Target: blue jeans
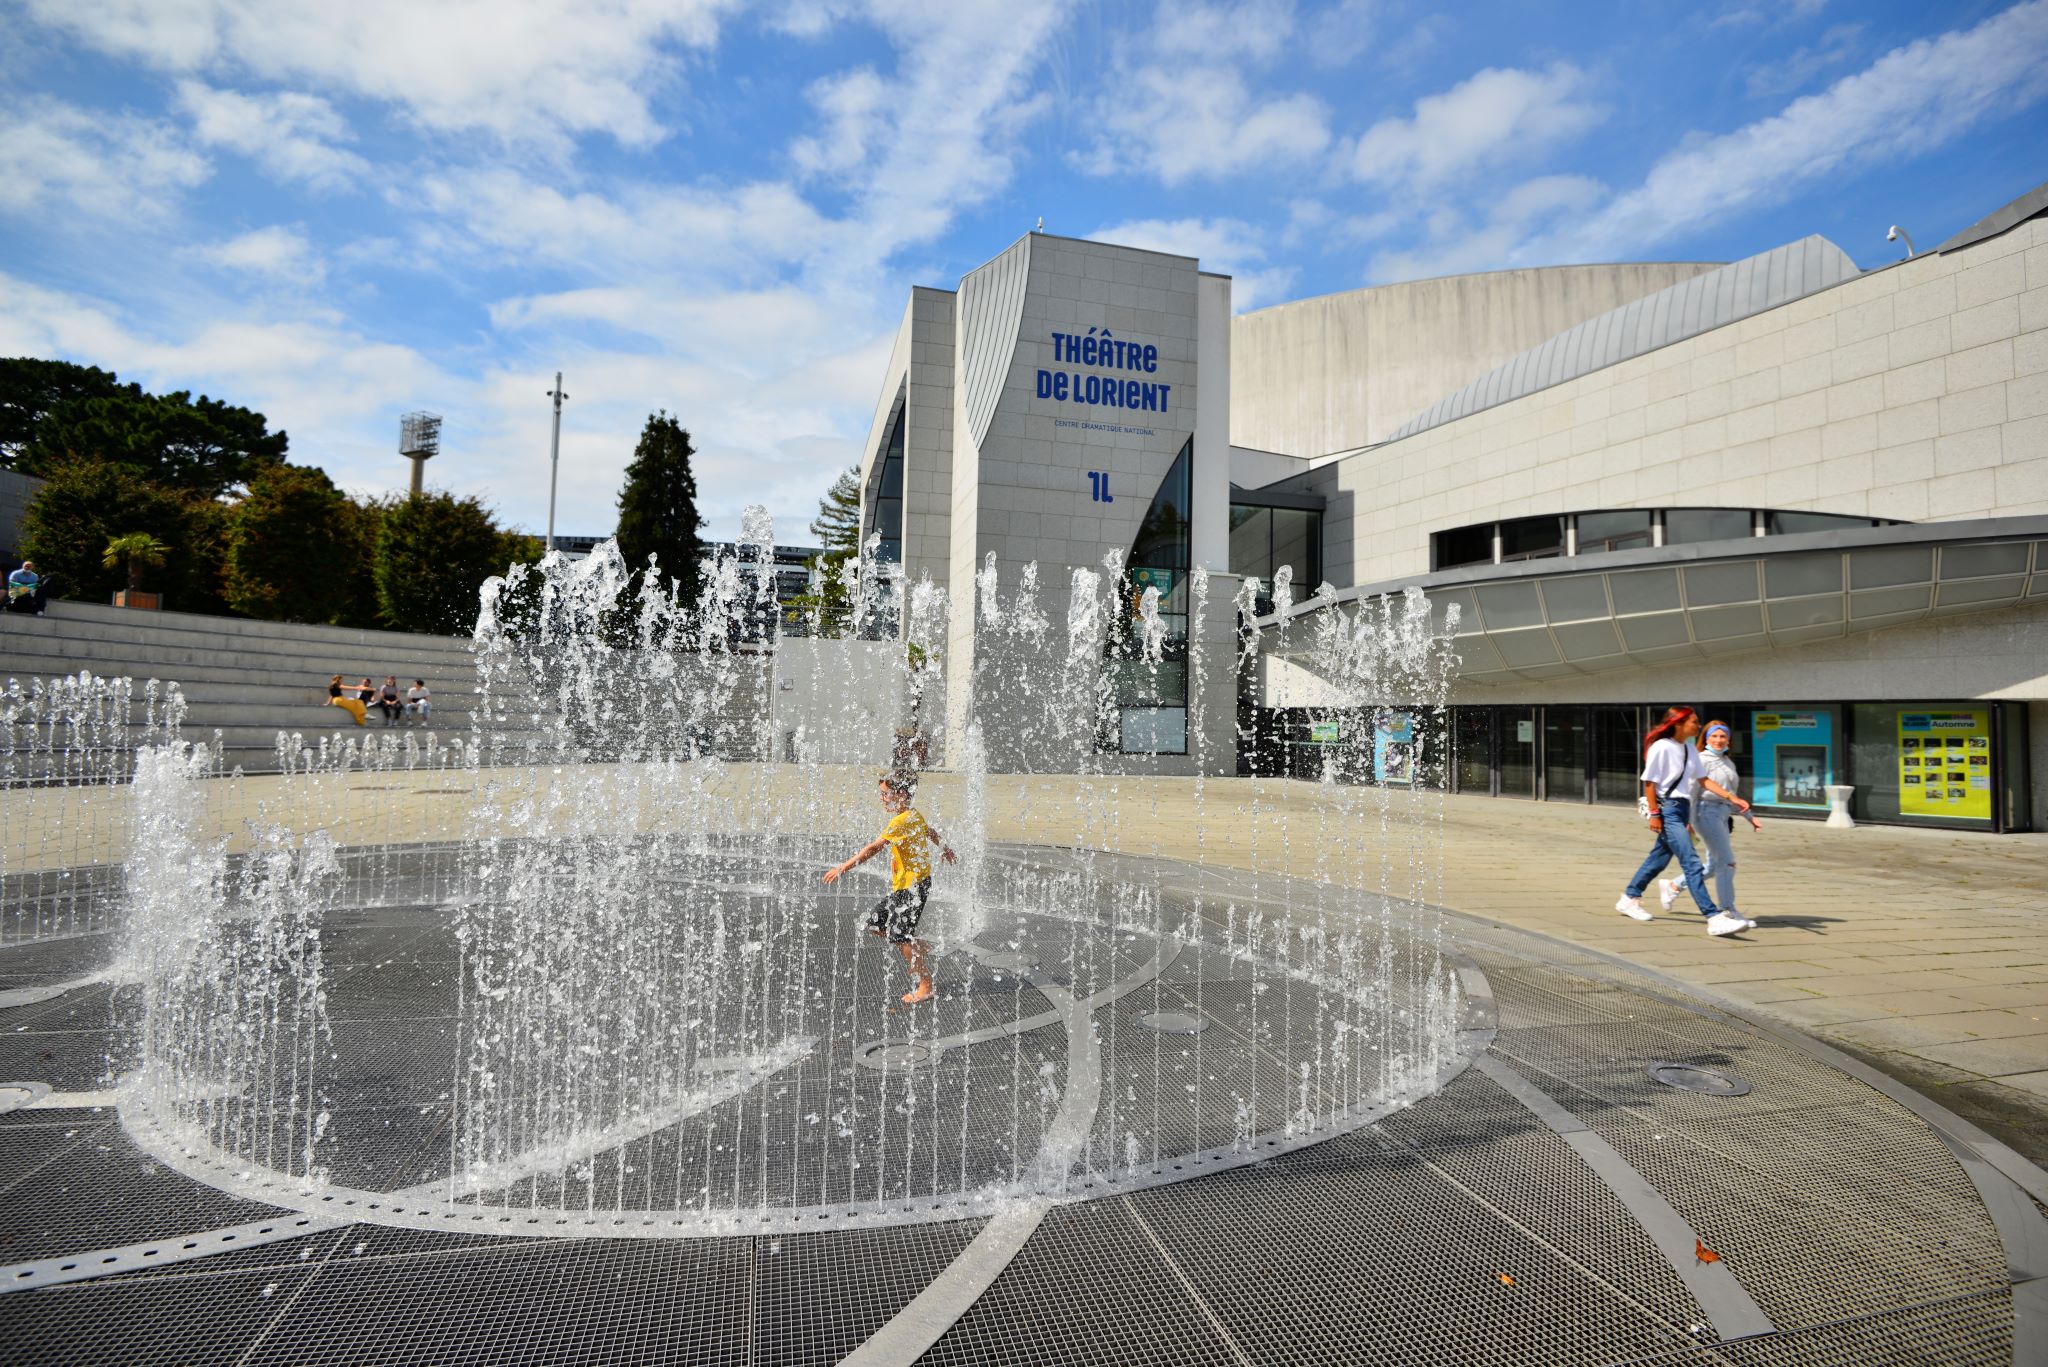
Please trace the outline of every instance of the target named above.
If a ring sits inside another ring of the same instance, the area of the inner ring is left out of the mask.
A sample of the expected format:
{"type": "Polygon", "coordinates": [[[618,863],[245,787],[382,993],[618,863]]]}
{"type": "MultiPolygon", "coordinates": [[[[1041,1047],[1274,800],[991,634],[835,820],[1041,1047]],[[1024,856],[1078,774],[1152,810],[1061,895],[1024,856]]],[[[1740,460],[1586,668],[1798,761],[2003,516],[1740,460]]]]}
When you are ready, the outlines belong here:
{"type": "Polygon", "coordinates": [[[1661,806],[1662,827],[1652,848],[1626,889],[1627,897],[1640,898],[1649,885],[1676,858],[1684,874],[1686,885],[1703,915],[1709,917],[1717,914],[1717,909],[1707,892],[1702,865],[1692,845],[1687,829],[1690,813],[1689,799],[1670,797],[1661,806]]]}
{"type": "Polygon", "coordinates": [[[1736,906],[1734,884],[1737,862],[1732,840],[1731,825],[1736,810],[1729,804],[1708,799],[1700,804],[1698,831],[1708,850],[1703,872],[1714,877],[1717,901],[1722,908],[1732,911],[1736,906]]]}

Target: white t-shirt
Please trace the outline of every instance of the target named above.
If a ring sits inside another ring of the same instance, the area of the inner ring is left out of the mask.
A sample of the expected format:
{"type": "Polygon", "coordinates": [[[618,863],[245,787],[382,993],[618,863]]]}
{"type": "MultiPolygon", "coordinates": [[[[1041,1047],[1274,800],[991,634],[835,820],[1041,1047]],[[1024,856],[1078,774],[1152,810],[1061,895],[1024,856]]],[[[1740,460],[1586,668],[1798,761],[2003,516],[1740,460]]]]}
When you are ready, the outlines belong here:
{"type": "Polygon", "coordinates": [[[1657,740],[1650,748],[1640,777],[1641,781],[1655,784],[1660,804],[1668,795],[1675,798],[1691,798],[1697,782],[1705,773],[1698,751],[1692,746],[1671,738],[1657,740]]]}

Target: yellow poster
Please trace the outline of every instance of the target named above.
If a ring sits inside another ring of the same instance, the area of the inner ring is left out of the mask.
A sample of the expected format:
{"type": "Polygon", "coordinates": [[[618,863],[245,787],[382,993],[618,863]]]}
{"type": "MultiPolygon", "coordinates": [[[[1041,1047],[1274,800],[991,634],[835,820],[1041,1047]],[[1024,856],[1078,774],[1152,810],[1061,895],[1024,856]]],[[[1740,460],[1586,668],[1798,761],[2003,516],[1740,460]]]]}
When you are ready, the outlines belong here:
{"type": "Polygon", "coordinates": [[[1902,815],[1991,821],[1992,813],[1990,713],[1985,709],[1902,710],[1898,722],[1900,805],[1902,815]]]}

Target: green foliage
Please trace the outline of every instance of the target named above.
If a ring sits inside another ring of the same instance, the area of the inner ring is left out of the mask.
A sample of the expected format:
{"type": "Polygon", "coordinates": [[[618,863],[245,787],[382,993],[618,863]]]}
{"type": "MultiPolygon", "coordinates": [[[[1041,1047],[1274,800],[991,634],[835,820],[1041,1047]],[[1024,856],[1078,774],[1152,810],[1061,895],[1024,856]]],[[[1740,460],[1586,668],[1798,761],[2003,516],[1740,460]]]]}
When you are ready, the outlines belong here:
{"type": "Polygon", "coordinates": [[[202,396],[195,401],[185,391],[157,397],[126,389],[113,395],[66,399],[44,414],[13,464],[21,472],[39,476],[67,460],[92,459],[124,465],[154,483],[206,497],[217,497],[254,477],[260,469],[285,459],[287,434],[269,432],[264,415],[202,396]]]}
{"type": "Polygon", "coordinates": [[[819,515],[810,522],[810,529],[825,551],[856,551],[858,546],[860,525],[860,491],[857,464],[841,472],[821,499],[819,515]]]}
{"type": "Polygon", "coordinates": [[[381,519],[381,512],[373,516],[350,500],[317,468],[281,465],[266,466],[251,480],[247,496],[231,509],[227,524],[224,590],[228,605],[238,613],[261,619],[319,624],[371,625],[376,603],[369,573],[371,542],[364,537],[381,519]]]}
{"type": "Polygon", "coordinates": [[[166,562],[172,548],[149,532],[129,532],[110,539],[102,552],[102,566],[109,569],[125,567],[130,592],[141,591],[142,572],[144,568],[161,568],[166,562]]]}
{"type": "MultiPolygon", "coordinates": [[[[17,459],[51,410],[73,400],[110,397],[125,392],[112,372],[61,361],[30,358],[0,358],[0,467],[15,468],[17,459]]],[[[131,385],[125,390],[139,395],[139,387],[131,385]]]]}
{"type": "Polygon", "coordinates": [[[665,410],[649,416],[619,496],[618,547],[628,567],[644,574],[650,554],[657,556],[662,574],[679,581],[684,602],[695,603],[700,587],[699,561],[702,554],[698,533],[703,523],[696,510],[696,484],[690,460],[694,453],[688,433],[665,410]]]}
{"type": "Polygon", "coordinates": [[[223,505],[152,485],[127,468],[104,462],[76,461],[53,468],[24,515],[21,532],[22,555],[37,562],[40,572],[54,576],[59,597],[105,602],[114,590],[129,586],[119,558],[108,564],[108,543],[135,533],[182,549],[162,581],[169,606],[186,611],[218,610],[221,603],[214,573],[219,562],[214,552],[225,517],[223,505]]]}
{"type": "Polygon", "coordinates": [[[828,637],[843,636],[851,623],[853,603],[841,577],[844,566],[857,555],[860,529],[860,493],[857,465],[842,471],[821,499],[819,515],[810,522],[810,530],[820,540],[821,551],[805,562],[814,575],[815,590],[789,599],[786,610],[793,615],[816,618],[816,634],[828,637]]]}
{"type": "Polygon", "coordinates": [[[480,587],[486,578],[506,571],[506,541],[488,509],[473,497],[458,498],[445,493],[431,493],[394,502],[384,511],[375,557],[375,586],[380,613],[386,625],[400,630],[464,635],[473,628],[478,612],[480,587]]]}

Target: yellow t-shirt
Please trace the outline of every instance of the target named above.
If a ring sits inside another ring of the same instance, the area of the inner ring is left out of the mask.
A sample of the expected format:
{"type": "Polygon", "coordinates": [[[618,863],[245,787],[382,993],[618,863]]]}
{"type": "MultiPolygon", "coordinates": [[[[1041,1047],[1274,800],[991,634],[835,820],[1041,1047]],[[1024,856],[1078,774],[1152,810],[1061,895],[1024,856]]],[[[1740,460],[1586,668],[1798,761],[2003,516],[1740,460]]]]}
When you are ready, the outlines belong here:
{"type": "Polygon", "coordinates": [[[892,864],[892,890],[908,889],[931,875],[929,844],[929,829],[922,815],[913,808],[908,808],[894,815],[885,828],[881,838],[889,842],[892,864]]]}

